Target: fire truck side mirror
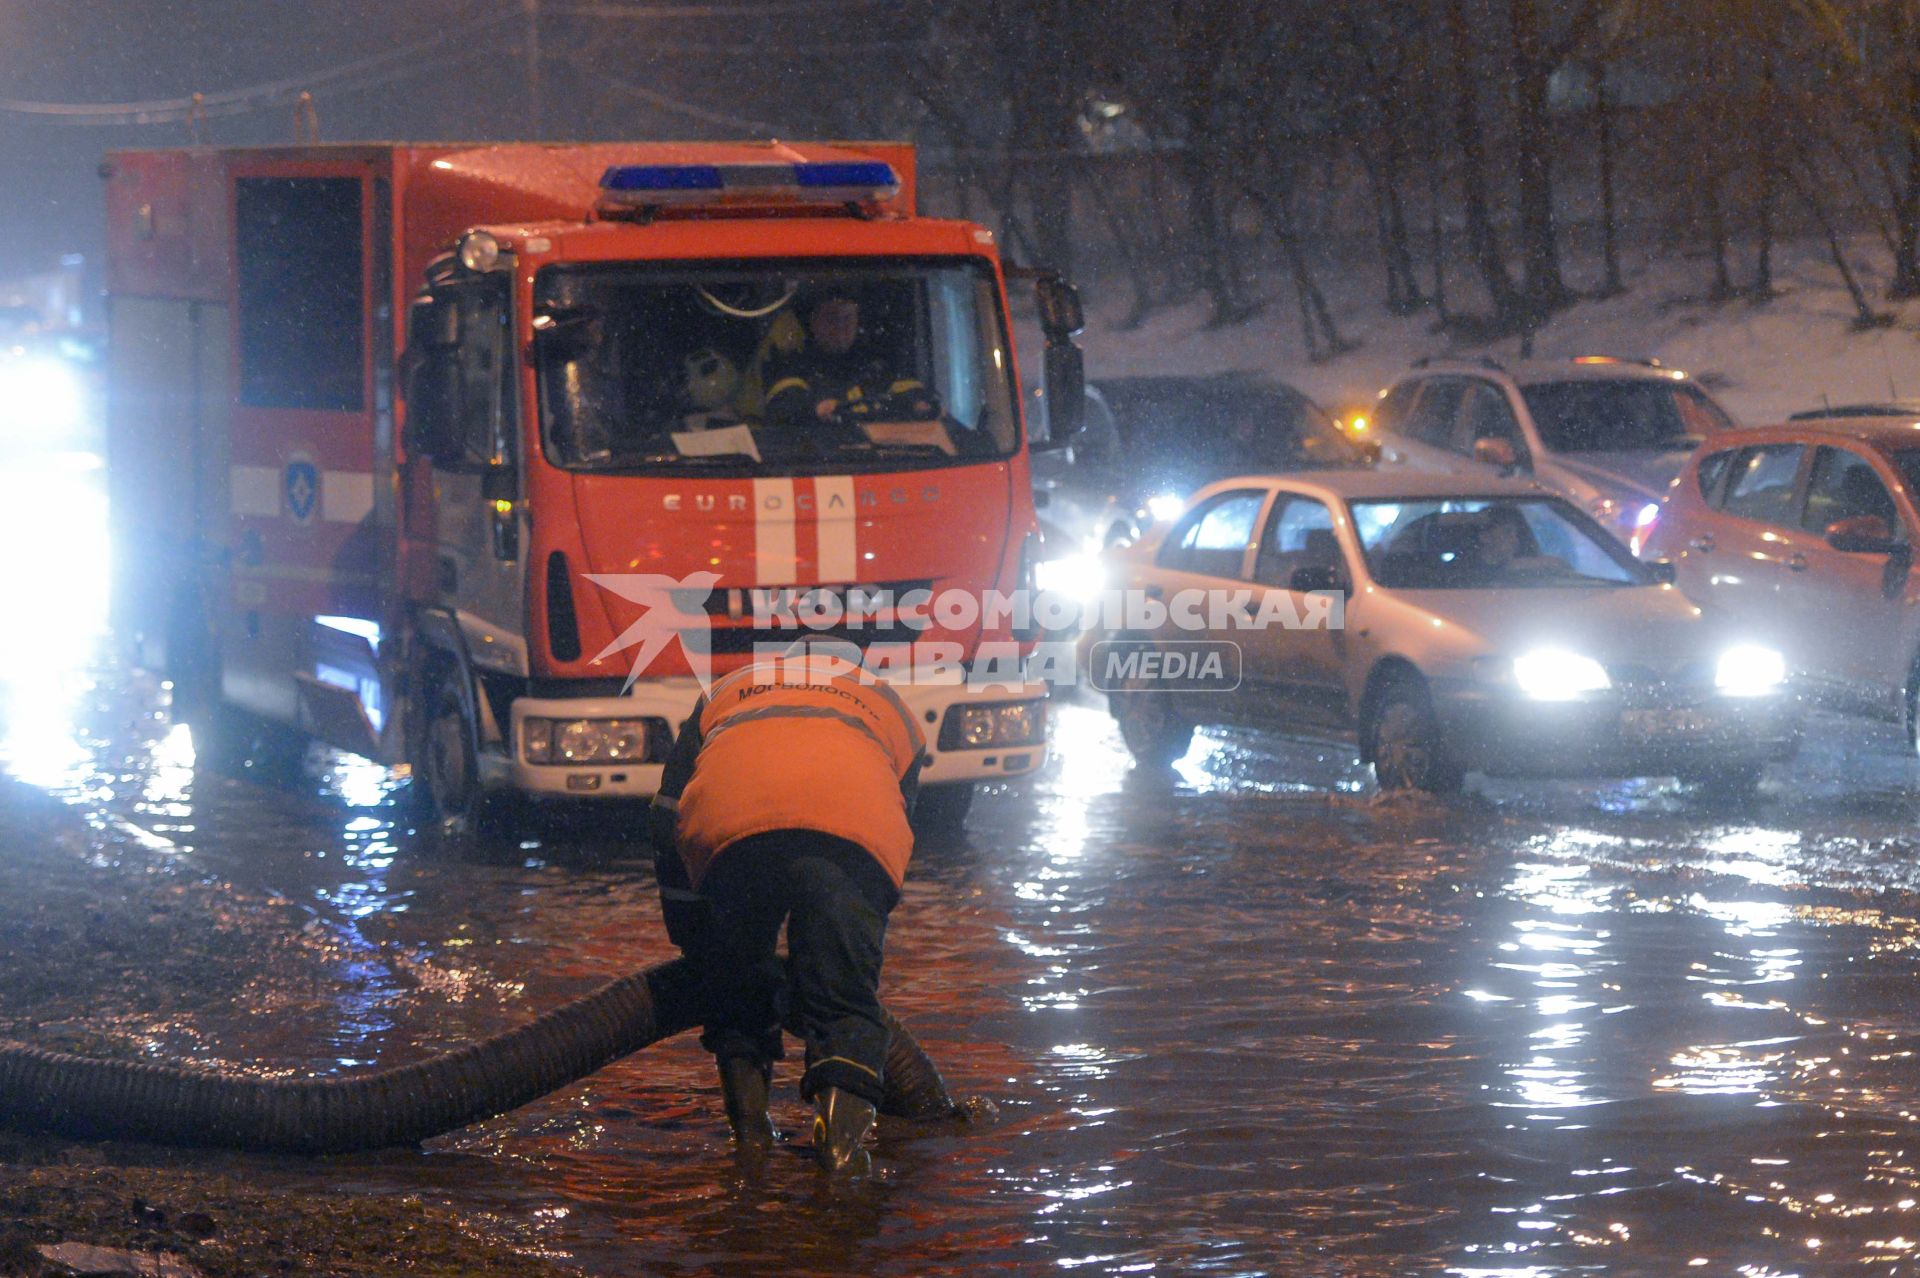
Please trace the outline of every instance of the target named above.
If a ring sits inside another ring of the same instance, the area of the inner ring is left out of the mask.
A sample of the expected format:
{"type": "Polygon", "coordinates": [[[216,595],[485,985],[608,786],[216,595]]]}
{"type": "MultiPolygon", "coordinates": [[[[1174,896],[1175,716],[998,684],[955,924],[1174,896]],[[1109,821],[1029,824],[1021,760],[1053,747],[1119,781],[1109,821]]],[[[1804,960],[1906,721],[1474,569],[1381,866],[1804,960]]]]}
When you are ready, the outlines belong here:
{"type": "Polygon", "coordinates": [[[1082,303],[1076,288],[1056,274],[1048,272],[1040,275],[1035,281],[1041,325],[1050,345],[1057,341],[1069,339],[1084,329],[1084,315],[1082,303]]]}
{"type": "Polygon", "coordinates": [[[1018,269],[1017,275],[1033,281],[1040,325],[1045,340],[1044,367],[1047,438],[1034,446],[1039,451],[1065,450],[1084,421],[1085,389],[1083,354],[1073,339],[1084,328],[1084,312],[1078,291],[1055,271],[1045,268],[1018,269]]]}
{"type": "Polygon", "coordinates": [[[1082,428],[1086,395],[1083,356],[1079,347],[1068,337],[1050,338],[1044,352],[1045,389],[1048,413],[1048,445],[1054,448],[1064,447],[1082,428]]]}

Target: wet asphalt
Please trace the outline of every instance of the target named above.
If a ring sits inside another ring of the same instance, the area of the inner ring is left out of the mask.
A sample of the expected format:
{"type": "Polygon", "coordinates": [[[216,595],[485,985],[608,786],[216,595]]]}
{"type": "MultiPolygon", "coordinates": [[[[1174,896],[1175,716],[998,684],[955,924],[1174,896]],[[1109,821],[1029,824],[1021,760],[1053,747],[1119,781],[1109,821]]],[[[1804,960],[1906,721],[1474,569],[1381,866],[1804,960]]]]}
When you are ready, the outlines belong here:
{"type": "MultiPolygon", "coordinates": [[[[239,1169],[253,1183],[442,1203],[493,1235],[596,1273],[1153,1273],[1766,1274],[1910,1271],[1920,1245],[1917,943],[1920,939],[1920,771],[1894,729],[1816,717],[1800,761],[1770,773],[1757,801],[1729,808],[1667,780],[1599,784],[1475,782],[1456,800],[1381,798],[1349,747],[1244,731],[1205,732],[1171,773],[1135,770],[1099,703],[1066,698],[1056,707],[1053,761],[1036,778],[983,795],[961,834],[924,841],[891,926],[884,991],[961,1093],[994,1100],[999,1117],[971,1132],[883,1126],[873,1181],[834,1187],[807,1160],[795,1060],[782,1066],[774,1115],[793,1140],[763,1164],[731,1154],[710,1064],[689,1037],[652,1048],[519,1112],[411,1150],[319,1161],[108,1147],[112,1161],[239,1169]]],[[[101,939],[103,979],[38,983],[0,972],[0,1033],[66,1047],[264,1072],[350,1071],[448,1049],[672,953],[659,922],[634,808],[536,810],[512,839],[455,844],[409,826],[396,776],[319,749],[290,777],[225,776],[200,767],[156,680],[121,663],[102,637],[103,578],[65,558],[19,554],[4,568],[4,597],[26,601],[0,637],[0,826],[8,803],[55,803],[75,832],[60,855],[176,901],[168,927],[101,939]]],[[[47,519],[76,523],[77,562],[103,555],[97,469],[55,455],[0,520],[8,545],[44,546],[47,519]]],[[[15,920],[77,906],[49,884],[47,900],[8,899],[15,920]]]]}

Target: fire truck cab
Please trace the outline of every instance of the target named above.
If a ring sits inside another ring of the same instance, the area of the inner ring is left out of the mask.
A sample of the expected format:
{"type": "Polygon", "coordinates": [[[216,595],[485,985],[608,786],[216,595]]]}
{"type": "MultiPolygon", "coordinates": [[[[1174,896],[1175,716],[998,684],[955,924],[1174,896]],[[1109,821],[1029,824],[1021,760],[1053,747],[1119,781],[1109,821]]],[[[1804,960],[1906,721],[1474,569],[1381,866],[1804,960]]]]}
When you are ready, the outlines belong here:
{"type": "MultiPolygon", "coordinates": [[[[1019,615],[980,602],[1030,586],[1038,539],[1004,268],[984,227],[915,215],[913,151],[904,144],[349,145],[112,153],[107,160],[111,345],[109,447],[117,625],[173,683],[174,707],[207,750],[257,749],[264,736],[311,739],[413,769],[412,790],[432,819],[471,825],[496,791],[588,798],[652,793],[673,734],[709,679],[812,635],[896,654],[881,665],[927,732],[929,801],[957,816],[977,782],[1031,772],[1045,757],[1045,687],[1005,661],[1031,638],[1019,615]]],[[[1080,399],[1079,300],[1055,275],[1030,271],[1039,292],[1054,446],[1067,440],[1080,399]]]]}

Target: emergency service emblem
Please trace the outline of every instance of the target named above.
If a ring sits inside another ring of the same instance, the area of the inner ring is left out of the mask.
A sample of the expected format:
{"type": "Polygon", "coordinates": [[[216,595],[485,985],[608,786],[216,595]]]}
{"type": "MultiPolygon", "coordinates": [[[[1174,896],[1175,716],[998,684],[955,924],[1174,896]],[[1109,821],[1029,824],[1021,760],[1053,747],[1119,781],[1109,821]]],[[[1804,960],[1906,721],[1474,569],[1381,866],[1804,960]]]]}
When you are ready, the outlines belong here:
{"type": "Polygon", "coordinates": [[[286,464],[283,475],[283,494],[287,511],[297,523],[304,525],[311,522],[320,497],[320,474],[314,463],[304,456],[297,456],[286,464]]]}

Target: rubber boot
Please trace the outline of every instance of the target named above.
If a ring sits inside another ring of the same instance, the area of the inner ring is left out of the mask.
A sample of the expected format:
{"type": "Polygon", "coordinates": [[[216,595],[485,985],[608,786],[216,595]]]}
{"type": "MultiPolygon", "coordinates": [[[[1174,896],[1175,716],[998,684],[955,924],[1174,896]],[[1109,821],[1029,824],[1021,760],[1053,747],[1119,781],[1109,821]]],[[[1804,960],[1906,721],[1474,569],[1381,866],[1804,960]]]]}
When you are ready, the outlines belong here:
{"type": "Polygon", "coordinates": [[[876,1120],[876,1108],[872,1103],[839,1088],[828,1087],[815,1096],[816,1114],[813,1127],[813,1145],[821,1165],[831,1173],[857,1176],[870,1173],[872,1160],[861,1142],[876,1120]]]}
{"type": "Polygon", "coordinates": [[[771,1069],[744,1057],[728,1057],[718,1062],[725,1109],[729,1125],[736,1142],[742,1147],[763,1149],[772,1147],[777,1138],[768,1114],[771,1069]]]}

